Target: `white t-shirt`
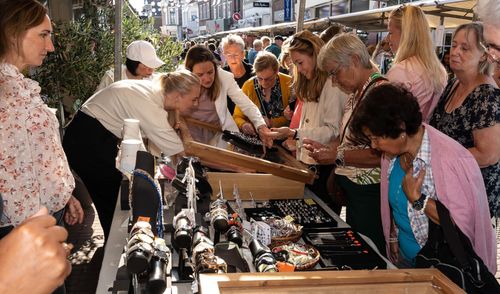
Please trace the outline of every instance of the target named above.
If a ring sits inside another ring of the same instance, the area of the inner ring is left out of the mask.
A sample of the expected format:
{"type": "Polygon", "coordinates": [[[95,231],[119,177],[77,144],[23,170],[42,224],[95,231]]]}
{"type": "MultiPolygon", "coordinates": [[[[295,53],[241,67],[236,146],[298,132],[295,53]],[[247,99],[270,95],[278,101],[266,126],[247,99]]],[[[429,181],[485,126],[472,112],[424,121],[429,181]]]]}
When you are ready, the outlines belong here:
{"type": "Polygon", "coordinates": [[[114,83],[96,93],[84,103],[81,110],[86,114],[97,119],[105,128],[121,139],[123,123],[124,119],[130,118],[139,119],[141,132],[166,155],[170,156],[183,151],[183,145],[175,130],[171,126],[168,121],[168,114],[164,108],[164,98],[160,90],[155,81],[143,80],[123,80],[114,83]]]}

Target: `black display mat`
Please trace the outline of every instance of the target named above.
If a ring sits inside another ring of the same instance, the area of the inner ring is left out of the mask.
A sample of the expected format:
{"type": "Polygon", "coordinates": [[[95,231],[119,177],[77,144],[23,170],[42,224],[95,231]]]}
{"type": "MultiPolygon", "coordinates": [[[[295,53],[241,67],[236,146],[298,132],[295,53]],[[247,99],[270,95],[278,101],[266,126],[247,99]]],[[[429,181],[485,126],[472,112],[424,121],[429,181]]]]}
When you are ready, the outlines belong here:
{"type": "Polygon", "coordinates": [[[388,264],[370,247],[360,235],[349,228],[304,228],[302,236],[305,242],[313,246],[319,250],[321,256],[320,263],[322,269],[344,270],[377,269],[386,269],[388,264]]]}

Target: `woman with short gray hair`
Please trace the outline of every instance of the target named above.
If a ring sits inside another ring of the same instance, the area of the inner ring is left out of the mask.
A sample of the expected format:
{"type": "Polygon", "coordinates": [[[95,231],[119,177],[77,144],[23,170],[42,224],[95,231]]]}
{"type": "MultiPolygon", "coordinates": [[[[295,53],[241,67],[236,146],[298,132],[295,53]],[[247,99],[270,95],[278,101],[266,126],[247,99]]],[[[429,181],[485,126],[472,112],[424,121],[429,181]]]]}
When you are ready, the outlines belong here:
{"type": "MultiPolygon", "coordinates": [[[[384,82],[385,78],[382,77],[377,68],[372,62],[365,45],[354,33],[343,33],[330,40],[321,50],[318,56],[318,66],[328,74],[333,84],[346,93],[350,94],[344,108],[339,137],[327,145],[308,139],[303,140],[305,148],[309,150],[312,157],[321,164],[330,164],[335,163],[334,178],[330,177],[332,183],[343,190],[346,200],[346,220],[354,229],[371,238],[381,253],[385,252],[385,243],[382,230],[380,210],[380,154],[368,146],[351,138],[349,126],[352,118],[361,102],[369,91],[384,82]]],[[[340,205],[338,198],[335,204],[340,205]]]]}

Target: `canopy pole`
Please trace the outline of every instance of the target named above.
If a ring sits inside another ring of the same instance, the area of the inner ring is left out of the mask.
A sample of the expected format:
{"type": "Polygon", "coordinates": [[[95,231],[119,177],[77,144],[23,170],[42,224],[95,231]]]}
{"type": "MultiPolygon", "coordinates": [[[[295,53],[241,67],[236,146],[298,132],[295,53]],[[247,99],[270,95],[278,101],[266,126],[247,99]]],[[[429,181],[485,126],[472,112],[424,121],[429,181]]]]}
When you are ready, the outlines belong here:
{"type": "Polygon", "coordinates": [[[304,20],[305,8],[306,0],[298,0],[299,2],[299,9],[297,17],[297,27],[296,32],[299,32],[303,30],[304,24],[304,20]]]}
{"type": "Polygon", "coordinates": [[[123,4],[123,0],[115,0],[115,15],[114,34],[115,38],[114,45],[114,81],[118,81],[122,79],[121,75],[122,71],[121,69],[122,67],[122,24],[123,4]]]}

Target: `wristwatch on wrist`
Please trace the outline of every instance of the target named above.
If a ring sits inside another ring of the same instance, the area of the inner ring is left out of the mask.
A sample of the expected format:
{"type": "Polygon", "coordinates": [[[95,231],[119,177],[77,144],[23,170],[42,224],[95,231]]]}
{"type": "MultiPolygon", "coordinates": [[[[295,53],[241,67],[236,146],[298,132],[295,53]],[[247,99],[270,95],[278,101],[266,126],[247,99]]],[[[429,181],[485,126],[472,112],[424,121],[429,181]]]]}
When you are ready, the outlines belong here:
{"type": "Polygon", "coordinates": [[[335,162],[336,166],[344,167],[345,166],[344,155],[344,149],[342,148],[337,148],[337,153],[335,162]]]}
{"type": "Polygon", "coordinates": [[[413,202],[412,205],[413,209],[415,209],[417,211],[422,211],[420,210],[424,209],[426,200],[428,196],[427,195],[422,193],[419,199],[413,202]]]}

